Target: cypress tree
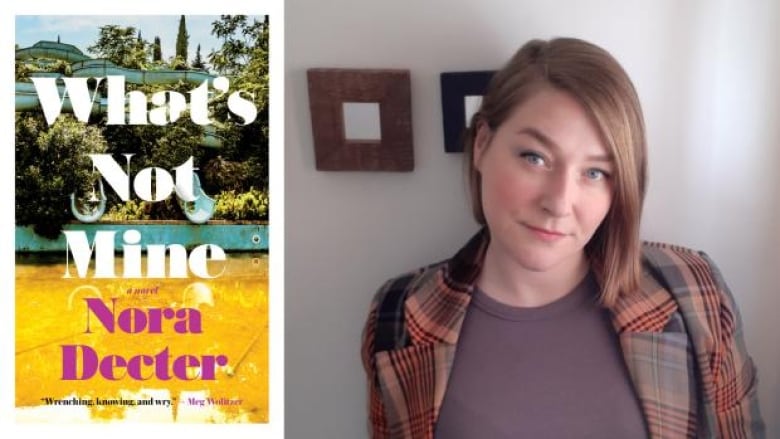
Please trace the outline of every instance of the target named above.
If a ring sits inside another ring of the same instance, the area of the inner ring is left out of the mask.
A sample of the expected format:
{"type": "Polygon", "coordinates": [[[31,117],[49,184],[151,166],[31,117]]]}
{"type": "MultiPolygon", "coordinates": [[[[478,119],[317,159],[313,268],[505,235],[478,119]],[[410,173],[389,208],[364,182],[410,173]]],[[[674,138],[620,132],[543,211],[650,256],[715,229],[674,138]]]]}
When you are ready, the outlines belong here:
{"type": "Polygon", "coordinates": [[[177,37],[176,42],[176,55],[174,56],[181,58],[185,65],[187,62],[188,43],[189,35],[187,34],[186,27],[185,16],[181,14],[179,25],[177,37]]]}
{"type": "Polygon", "coordinates": [[[203,62],[201,55],[201,47],[199,43],[196,50],[196,53],[195,58],[192,64],[192,67],[198,69],[205,69],[205,65],[203,62]]]}
{"type": "Polygon", "coordinates": [[[153,49],[153,61],[157,62],[162,61],[161,42],[159,36],[155,36],[154,40],[153,49]]]}

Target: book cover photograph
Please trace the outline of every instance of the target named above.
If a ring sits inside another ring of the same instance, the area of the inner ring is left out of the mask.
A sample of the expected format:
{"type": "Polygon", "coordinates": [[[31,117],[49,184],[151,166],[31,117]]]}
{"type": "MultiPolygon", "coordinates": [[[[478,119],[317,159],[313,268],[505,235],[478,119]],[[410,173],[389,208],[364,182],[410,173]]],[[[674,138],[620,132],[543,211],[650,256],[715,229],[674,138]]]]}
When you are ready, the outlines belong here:
{"type": "Polygon", "coordinates": [[[75,422],[80,423],[145,422],[178,423],[268,423],[269,409],[269,293],[269,180],[268,175],[269,17],[233,15],[87,16],[17,16],[15,23],[15,417],[21,423],[75,422]]]}

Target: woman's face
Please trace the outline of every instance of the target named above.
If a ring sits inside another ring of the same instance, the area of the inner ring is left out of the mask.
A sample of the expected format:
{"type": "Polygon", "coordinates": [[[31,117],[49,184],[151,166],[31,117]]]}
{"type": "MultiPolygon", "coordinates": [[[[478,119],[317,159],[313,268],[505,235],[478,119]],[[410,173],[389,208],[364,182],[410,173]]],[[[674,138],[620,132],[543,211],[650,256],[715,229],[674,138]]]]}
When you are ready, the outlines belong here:
{"type": "Polygon", "coordinates": [[[481,176],[482,207],[491,236],[491,251],[508,262],[513,261],[528,270],[537,272],[577,266],[584,258],[584,248],[606,216],[611,204],[613,162],[594,125],[582,106],[568,93],[549,86],[545,86],[515,108],[507,119],[493,132],[484,124],[478,129],[474,150],[474,163],[481,176]]]}

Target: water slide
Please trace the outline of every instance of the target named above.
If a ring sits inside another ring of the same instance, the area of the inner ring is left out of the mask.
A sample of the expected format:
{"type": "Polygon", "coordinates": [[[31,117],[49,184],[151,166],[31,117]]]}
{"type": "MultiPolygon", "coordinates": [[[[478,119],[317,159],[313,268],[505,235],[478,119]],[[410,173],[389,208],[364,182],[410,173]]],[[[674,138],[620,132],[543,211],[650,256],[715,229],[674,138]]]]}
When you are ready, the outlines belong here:
{"type": "MultiPolygon", "coordinates": [[[[175,84],[181,80],[192,85],[200,85],[205,80],[212,80],[216,77],[201,70],[157,70],[145,71],[121,67],[108,60],[90,58],[73,45],[48,41],[40,41],[29,48],[16,49],[16,60],[24,61],[47,60],[61,60],[71,63],[72,77],[89,77],[124,76],[127,83],[143,85],[175,84]]],[[[26,82],[15,82],[15,105],[16,111],[33,111],[41,108],[37,93],[33,84],[26,82]]],[[[221,139],[216,133],[216,129],[211,125],[203,127],[204,133],[201,142],[201,146],[217,148],[221,146],[221,139]]],[[[97,114],[104,113],[107,109],[106,98],[101,96],[96,98],[92,111],[97,114]]],[[[33,77],[62,77],[59,73],[42,72],[30,74],[33,77]]],[[[72,104],[67,96],[63,102],[62,111],[72,112],[72,104]]],[[[61,97],[64,91],[64,85],[59,85],[59,90],[61,97]]]]}
{"type": "Polygon", "coordinates": [[[83,52],[73,45],[48,41],[41,41],[28,48],[17,49],[15,58],[18,60],[43,59],[48,59],[61,60],[72,63],[90,59],[91,58],[83,54],[83,52]]]}
{"type": "MultiPolygon", "coordinates": [[[[216,78],[205,71],[193,70],[159,70],[145,71],[121,67],[108,60],[90,58],[73,45],[48,41],[40,41],[29,48],[16,49],[15,60],[47,63],[43,60],[62,60],[71,64],[72,77],[103,77],[111,75],[124,76],[127,83],[143,85],[175,84],[181,80],[192,85],[200,85],[205,80],[211,80],[216,78]]],[[[215,201],[206,194],[201,187],[199,179],[195,175],[194,188],[197,199],[183,208],[185,216],[192,222],[198,224],[205,223],[213,215],[215,201]]],[[[34,111],[40,109],[40,103],[34,84],[26,82],[15,82],[15,108],[17,112],[34,111]]],[[[93,222],[99,219],[105,208],[105,194],[89,207],[77,202],[75,195],[71,193],[71,209],[75,217],[83,222],[93,222]]],[[[201,141],[201,146],[219,148],[222,143],[214,126],[208,125],[203,127],[204,132],[201,141]]],[[[107,98],[98,95],[92,109],[92,113],[99,114],[107,112],[107,98]]],[[[34,77],[62,77],[59,73],[42,72],[30,74],[34,77]]],[[[68,96],[64,98],[62,108],[63,112],[72,112],[73,108],[68,96]]],[[[64,95],[65,84],[58,86],[60,95],[64,95]]]]}
{"type": "Polygon", "coordinates": [[[126,82],[136,84],[174,84],[180,80],[195,85],[199,85],[205,80],[213,80],[214,76],[202,70],[154,70],[146,71],[121,67],[106,59],[93,59],[86,55],[73,45],[48,41],[40,41],[29,48],[16,49],[15,59],[23,61],[43,59],[60,60],[70,63],[73,77],[98,77],[110,75],[124,75],[126,82]]]}

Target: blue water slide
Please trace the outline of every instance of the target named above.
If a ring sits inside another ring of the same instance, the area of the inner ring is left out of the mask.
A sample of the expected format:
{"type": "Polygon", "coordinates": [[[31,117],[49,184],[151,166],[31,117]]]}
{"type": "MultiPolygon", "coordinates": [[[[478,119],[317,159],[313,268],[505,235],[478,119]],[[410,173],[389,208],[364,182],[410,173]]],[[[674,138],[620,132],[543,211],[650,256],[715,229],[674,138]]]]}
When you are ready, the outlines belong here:
{"type": "MultiPolygon", "coordinates": [[[[31,111],[35,111],[41,108],[37,92],[33,83],[23,82],[15,82],[15,111],[20,112],[31,111]]],[[[213,125],[206,125],[201,127],[203,131],[200,143],[201,146],[213,148],[220,148],[222,145],[222,137],[217,134],[217,128],[213,125]]],[[[107,99],[99,95],[94,100],[90,114],[105,114],[107,111],[107,99]]],[[[66,96],[62,101],[62,112],[70,113],[74,110],[69,96],[66,96]]],[[[60,77],[60,74],[34,73],[34,77],[60,77]]],[[[58,84],[58,92],[60,96],[64,95],[65,88],[64,84],[58,84]]]]}
{"type": "MultiPolygon", "coordinates": [[[[18,112],[33,111],[40,109],[41,105],[34,84],[25,82],[15,82],[15,109],[18,112]]],[[[99,95],[94,101],[91,114],[101,114],[107,112],[107,100],[99,95]]],[[[70,98],[66,96],[63,100],[62,111],[70,113],[74,110],[70,98]]],[[[58,87],[58,92],[61,97],[64,93],[65,88],[62,83],[58,87]]],[[[45,76],[53,76],[51,75],[34,74],[38,77],[45,76]]]]}
{"type": "Polygon", "coordinates": [[[90,58],[73,45],[49,41],[40,41],[29,48],[16,49],[15,59],[19,60],[48,59],[61,60],[72,63],[86,60],[90,58]]]}
{"type": "Polygon", "coordinates": [[[89,59],[71,63],[72,77],[94,77],[117,76],[124,76],[126,82],[139,85],[148,84],[177,84],[180,80],[193,85],[200,85],[206,80],[211,81],[216,77],[204,71],[196,70],[144,70],[132,69],[119,66],[108,60],[104,59],[89,59]]]}
{"type": "Polygon", "coordinates": [[[202,224],[207,222],[214,214],[216,201],[210,197],[203,191],[198,175],[193,172],[193,185],[194,195],[198,198],[193,202],[189,203],[179,200],[180,205],[185,215],[189,221],[195,224],[202,224]]]}
{"type": "MultiPolygon", "coordinates": [[[[156,70],[146,71],[121,67],[108,60],[90,58],[73,45],[48,41],[40,41],[32,46],[16,50],[16,60],[28,62],[43,60],[62,60],[70,63],[73,77],[103,77],[117,75],[125,76],[125,82],[140,85],[174,84],[182,81],[196,86],[212,80],[216,77],[201,70],[156,70]]],[[[202,224],[208,221],[214,213],[215,201],[202,190],[198,176],[194,174],[193,183],[197,198],[195,202],[183,204],[185,215],[193,223],[202,224]]],[[[83,200],[77,200],[75,194],[71,194],[71,209],[74,215],[83,222],[93,222],[99,219],[105,208],[105,196],[101,185],[99,199],[91,200],[93,205],[84,205],[83,200]]],[[[39,110],[41,106],[34,84],[29,82],[15,82],[15,109],[19,112],[39,110]]],[[[207,147],[218,148],[222,146],[222,138],[216,134],[216,128],[212,125],[202,126],[203,132],[200,144],[207,147]]],[[[100,94],[93,99],[92,114],[101,114],[107,112],[107,99],[100,94]]],[[[73,108],[70,98],[66,95],[62,100],[62,112],[72,112],[73,108]]],[[[62,78],[63,74],[52,72],[35,72],[30,76],[62,78]]],[[[58,87],[59,96],[65,96],[65,86],[62,82],[58,87]]]]}

